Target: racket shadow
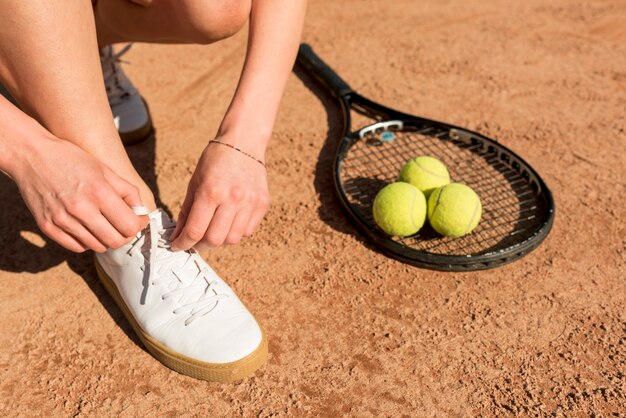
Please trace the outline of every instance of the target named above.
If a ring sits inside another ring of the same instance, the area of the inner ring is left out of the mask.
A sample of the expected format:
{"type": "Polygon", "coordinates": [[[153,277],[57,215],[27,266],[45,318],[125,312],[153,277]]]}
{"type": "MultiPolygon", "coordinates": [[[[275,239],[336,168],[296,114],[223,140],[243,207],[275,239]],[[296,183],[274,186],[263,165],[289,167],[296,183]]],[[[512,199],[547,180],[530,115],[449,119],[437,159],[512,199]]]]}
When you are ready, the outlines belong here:
{"type": "MultiPolygon", "coordinates": [[[[320,205],[318,212],[320,219],[328,225],[339,232],[350,234],[372,250],[377,251],[376,247],[359,233],[356,228],[346,217],[336,197],[333,175],[333,167],[335,150],[338,142],[341,138],[342,110],[336,99],[319,86],[319,82],[303,70],[297,63],[294,67],[294,72],[304,85],[321,103],[326,111],[328,129],[325,140],[319,153],[314,174],[314,188],[320,197],[320,205]]],[[[368,182],[376,179],[363,179],[368,182]]]]}
{"type": "MultiPolygon", "coordinates": [[[[363,244],[373,251],[380,252],[380,249],[364,237],[346,217],[336,197],[333,175],[333,166],[336,146],[342,135],[341,128],[341,107],[335,98],[324,89],[319,87],[319,82],[296,64],[294,72],[308,90],[316,96],[326,110],[328,129],[324,143],[319,153],[314,176],[314,187],[320,198],[320,206],[318,212],[321,220],[339,232],[350,234],[355,237],[363,244]]],[[[374,177],[360,177],[349,181],[348,187],[363,191],[377,191],[389,183],[374,177]]],[[[357,200],[351,203],[362,213],[371,213],[372,202],[376,192],[371,195],[364,194],[352,196],[357,200]]],[[[424,239],[437,239],[439,234],[426,225],[422,232],[424,239]]],[[[375,120],[377,116],[353,107],[352,111],[375,120]]]]}

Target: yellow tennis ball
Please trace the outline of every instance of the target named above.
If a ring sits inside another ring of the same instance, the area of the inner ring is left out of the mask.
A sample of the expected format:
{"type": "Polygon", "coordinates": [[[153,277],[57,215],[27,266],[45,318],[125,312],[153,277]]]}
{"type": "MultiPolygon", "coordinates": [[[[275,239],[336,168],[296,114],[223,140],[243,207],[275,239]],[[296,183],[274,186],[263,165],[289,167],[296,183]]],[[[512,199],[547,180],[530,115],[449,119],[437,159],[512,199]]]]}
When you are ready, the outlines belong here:
{"type": "Polygon", "coordinates": [[[479,196],[468,186],[458,183],[451,183],[451,184],[435,189],[431,194],[428,200],[428,218],[431,226],[439,233],[446,236],[455,237],[459,237],[470,233],[478,224],[480,220],[482,212],[482,206],[479,196]]]}
{"type": "Polygon", "coordinates": [[[402,237],[412,235],[418,232],[421,228],[426,220],[427,207],[426,199],[423,193],[418,189],[410,184],[402,182],[396,182],[383,187],[378,193],[373,202],[373,216],[376,223],[383,231],[390,235],[402,237]]]}
{"type": "Polygon", "coordinates": [[[433,190],[439,187],[450,183],[450,175],[445,165],[437,159],[429,156],[421,156],[410,160],[405,164],[400,173],[398,181],[410,183],[422,191],[427,199],[428,199],[433,190]]]}

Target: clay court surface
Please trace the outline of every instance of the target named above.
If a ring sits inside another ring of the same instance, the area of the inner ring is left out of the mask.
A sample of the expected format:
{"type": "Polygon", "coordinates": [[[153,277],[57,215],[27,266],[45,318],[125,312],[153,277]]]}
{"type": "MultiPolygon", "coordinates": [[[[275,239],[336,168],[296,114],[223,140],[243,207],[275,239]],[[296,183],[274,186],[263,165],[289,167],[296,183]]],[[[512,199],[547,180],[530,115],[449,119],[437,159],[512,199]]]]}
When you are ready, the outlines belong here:
{"type": "MultiPolygon", "coordinates": [[[[556,224],[545,243],[524,259],[497,269],[474,273],[446,273],[423,270],[387,258],[365,241],[345,218],[335,200],[330,171],[339,125],[336,103],[309,78],[292,74],[267,155],[272,206],[259,232],[239,245],[216,249],[207,255],[210,264],[228,281],[268,331],[271,353],[268,364],[252,377],[232,384],[207,383],[174,373],[154,360],[139,344],[130,327],[96,278],[91,256],[70,254],[41,236],[11,181],[0,177],[0,416],[559,416],[624,416],[626,412],[626,175],[626,4],[623,0],[437,1],[311,0],[303,38],[361,93],[404,111],[464,126],[496,138],[533,164],[554,192],[557,208],[556,224]]],[[[247,43],[245,33],[213,46],[134,45],[126,69],[148,101],[157,130],[155,140],[128,149],[143,175],[156,186],[163,205],[177,214],[198,155],[217,128],[236,84],[247,43]]]]}

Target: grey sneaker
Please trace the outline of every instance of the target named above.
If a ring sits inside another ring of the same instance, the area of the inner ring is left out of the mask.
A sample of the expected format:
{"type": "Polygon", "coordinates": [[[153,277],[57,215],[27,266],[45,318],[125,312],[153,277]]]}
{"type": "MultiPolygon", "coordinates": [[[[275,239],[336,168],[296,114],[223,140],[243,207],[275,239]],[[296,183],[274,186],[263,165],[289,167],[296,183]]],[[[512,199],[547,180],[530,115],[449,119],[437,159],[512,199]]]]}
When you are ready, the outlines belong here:
{"type": "Polygon", "coordinates": [[[111,45],[100,49],[100,57],[107,95],[117,129],[124,144],[131,144],[139,142],[147,138],[152,130],[152,124],[149,112],[146,104],[137,90],[122,70],[120,57],[129,50],[132,44],[128,44],[118,52],[114,52],[111,45]]]}

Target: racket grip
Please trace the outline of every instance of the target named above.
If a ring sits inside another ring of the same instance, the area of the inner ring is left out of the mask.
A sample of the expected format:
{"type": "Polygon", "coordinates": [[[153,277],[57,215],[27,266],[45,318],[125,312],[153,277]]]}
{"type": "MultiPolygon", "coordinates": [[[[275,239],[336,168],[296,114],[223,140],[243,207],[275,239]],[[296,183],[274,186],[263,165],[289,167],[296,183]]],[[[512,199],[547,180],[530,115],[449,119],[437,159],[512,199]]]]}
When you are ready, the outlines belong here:
{"type": "Polygon", "coordinates": [[[307,72],[315,77],[320,81],[335,95],[340,98],[352,93],[355,91],[338,75],[319,57],[315,53],[310,45],[302,43],[299,48],[297,59],[297,63],[301,65],[307,72]]]}

